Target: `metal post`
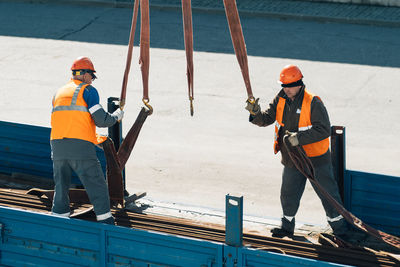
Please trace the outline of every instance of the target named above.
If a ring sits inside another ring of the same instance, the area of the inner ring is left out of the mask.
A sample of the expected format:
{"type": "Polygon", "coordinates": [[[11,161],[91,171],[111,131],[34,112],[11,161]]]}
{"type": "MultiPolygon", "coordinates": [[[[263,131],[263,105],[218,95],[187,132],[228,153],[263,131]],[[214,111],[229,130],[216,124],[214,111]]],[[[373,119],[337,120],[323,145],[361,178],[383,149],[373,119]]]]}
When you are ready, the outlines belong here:
{"type": "Polygon", "coordinates": [[[332,161],[335,178],[338,184],[339,192],[344,204],[344,179],[346,166],[345,153],[345,126],[331,126],[331,149],[332,161]]]}
{"type": "MultiPolygon", "coordinates": [[[[119,122],[108,128],[108,136],[113,140],[116,151],[118,151],[119,147],[122,142],[122,122],[119,122]]],[[[107,104],[108,103],[107,107],[109,113],[112,113],[119,108],[119,98],[114,97],[110,97],[109,96],[107,104]]]]}
{"type": "Polygon", "coordinates": [[[225,243],[230,246],[241,247],[243,242],[243,196],[239,197],[235,197],[228,194],[226,197],[226,220],[225,229],[226,227],[225,236],[225,243]]]}
{"type": "MultiPolygon", "coordinates": [[[[108,127],[108,135],[113,141],[115,149],[118,152],[120,146],[123,140],[122,135],[122,121],[115,123],[112,127],[108,127]]],[[[119,108],[119,98],[115,97],[109,97],[107,103],[107,109],[109,113],[112,113],[119,108]]],[[[125,169],[123,169],[122,172],[123,181],[124,187],[124,191],[126,191],[125,176],[125,169]]]]}

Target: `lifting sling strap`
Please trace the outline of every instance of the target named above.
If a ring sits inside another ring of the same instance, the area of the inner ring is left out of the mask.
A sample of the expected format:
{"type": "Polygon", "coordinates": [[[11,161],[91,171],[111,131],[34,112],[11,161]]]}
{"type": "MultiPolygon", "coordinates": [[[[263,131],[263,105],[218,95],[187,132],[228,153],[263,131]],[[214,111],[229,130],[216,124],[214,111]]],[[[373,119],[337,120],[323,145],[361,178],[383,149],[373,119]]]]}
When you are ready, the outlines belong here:
{"type": "Polygon", "coordinates": [[[149,105],[148,86],[149,69],[150,53],[149,49],[150,45],[150,35],[149,0],[140,0],[141,12],[141,22],[140,45],[140,56],[139,63],[141,66],[142,77],[143,89],[143,96],[142,100],[143,102],[149,110],[149,115],[151,115],[153,110],[151,106],[149,105]]]}
{"type": "Polygon", "coordinates": [[[106,158],[106,174],[108,186],[110,201],[112,206],[117,206],[119,203],[123,208],[124,200],[124,189],[122,173],[123,168],[121,168],[115,147],[113,141],[108,137],[107,140],[101,144],[106,158]]]}
{"type": "Polygon", "coordinates": [[[132,126],[122,143],[118,152],[117,152],[111,139],[107,139],[103,144],[103,148],[105,153],[107,165],[107,177],[110,199],[113,205],[120,204],[123,208],[124,200],[124,189],[122,171],[133,149],[141,129],[148,115],[151,115],[153,110],[149,103],[148,88],[149,66],[150,29],[149,14],[149,1],[147,0],[135,0],[133,11],[132,25],[131,28],[128,53],[123,85],[121,92],[120,105],[125,103],[127,82],[132,54],[132,50],[139,2],[140,1],[141,13],[140,53],[139,63],[141,67],[143,86],[143,96],[142,101],[148,109],[142,108],[135,122],[132,126]]]}
{"type": "Polygon", "coordinates": [[[240,67],[247,91],[248,98],[247,102],[254,103],[255,100],[252,91],[249,75],[246,47],[239,16],[236,4],[236,0],[224,0],[225,11],[228,22],[229,27],[232,41],[236,56],[240,67]]]}
{"type": "Polygon", "coordinates": [[[182,12],[184,32],[185,47],[187,64],[187,73],[188,89],[188,93],[190,104],[190,111],[192,117],[194,113],[193,106],[194,94],[193,81],[194,77],[193,62],[193,36],[192,19],[191,4],[191,0],[182,0],[182,12]]]}
{"type": "Polygon", "coordinates": [[[141,129],[148,115],[148,111],[144,108],[142,108],[135,122],[127,134],[119,149],[117,153],[117,156],[119,160],[120,167],[121,171],[124,168],[127,161],[135,144],[141,129]]]}
{"type": "Polygon", "coordinates": [[[127,57],[125,70],[124,74],[123,81],[120,98],[120,108],[123,109],[125,105],[126,93],[126,91],[128,79],[131,63],[134,40],[136,25],[137,18],[138,12],[139,0],[135,0],[133,9],[133,13],[131,27],[130,36],[129,40],[127,57]]]}
{"type": "Polygon", "coordinates": [[[386,233],[376,229],[366,224],[358,218],[348,211],[331,196],[319,183],[315,178],[314,169],[311,161],[305,153],[302,148],[298,146],[294,147],[286,143],[289,141],[284,138],[284,143],[289,153],[290,157],[297,169],[315,185],[324,196],[338,212],[340,214],[345,218],[347,222],[359,229],[372,236],[400,250],[400,238],[386,233]]]}

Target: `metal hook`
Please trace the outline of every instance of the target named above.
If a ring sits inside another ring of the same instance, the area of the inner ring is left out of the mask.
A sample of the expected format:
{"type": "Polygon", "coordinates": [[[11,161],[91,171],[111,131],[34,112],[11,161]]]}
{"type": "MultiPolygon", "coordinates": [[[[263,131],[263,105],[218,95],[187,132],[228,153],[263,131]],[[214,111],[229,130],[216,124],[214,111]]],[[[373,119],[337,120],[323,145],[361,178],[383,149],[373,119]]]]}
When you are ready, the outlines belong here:
{"type": "Polygon", "coordinates": [[[153,113],[153,109],[151,105],[149,103],[149,99],[147,99],[143,98],[142,100],[144,104],[148,109],[149,114],[147,115],[151,115],[153,113]]]}
{"type": "Polygon", "coordinates": [[[190,113],[192,117],[194,114],[193,99],[193,97],[191,97],[189,98],[190,102],[190,113]]]}
{"type": "Polygon", "coordinates": [[[251,96],[248,97],[247,102],[251,104],[254,104],[255,102],[255,97],[251,95],[251,96]]]}
{"type": "Polygon", "coordinates": [[[123,110],[125,105],[125,100],[120,100],[119,106],[121,110],[123,110]]]}

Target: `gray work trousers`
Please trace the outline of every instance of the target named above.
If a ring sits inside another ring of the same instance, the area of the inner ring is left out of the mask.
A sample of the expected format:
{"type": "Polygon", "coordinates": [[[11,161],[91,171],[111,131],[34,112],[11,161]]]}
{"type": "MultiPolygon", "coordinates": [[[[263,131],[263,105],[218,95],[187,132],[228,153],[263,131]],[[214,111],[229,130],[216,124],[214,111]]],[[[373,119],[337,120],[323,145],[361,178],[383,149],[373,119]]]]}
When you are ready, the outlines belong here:
{"type": "MultiPolygon", "coordinates": [[[[297,213],[302,195],[304,191],[307,178],[295,168],[284,167],[282,176],[281,195],[281,203],[284,216],[294,217],[297,213]]],[[[325,165],[314,167],[315,174],[315,178],[320,184],[338,203],[342,204],[336,180],[334,179],[333,168],[331,164],[325,164],[325,165]]],[[[345,232],[347,229],[347,223],[316,187],[311,183],[314,189],[321,201],[325,211],[328,221],[334,232],[339,233],[345,232]],[[340,219],[331,221],[328,219],[334,219],[339,217],[340,219]]]]}
{"type": "Polygon", "coordinates": [[[97,159],[79,160],[73,160],[67,159],[65,160],[53,160],[53,170],[54,174],[55,190],[52,209],[52,212],[58,214],[63,214],[71,212],[70,211],[69,189],[73,170],[76,173],[86,190],[90,201],[93,206],[95,214],[99,216],[106,214],[110,212],[110,203],[108,189],[100,163],[97,159]]]}

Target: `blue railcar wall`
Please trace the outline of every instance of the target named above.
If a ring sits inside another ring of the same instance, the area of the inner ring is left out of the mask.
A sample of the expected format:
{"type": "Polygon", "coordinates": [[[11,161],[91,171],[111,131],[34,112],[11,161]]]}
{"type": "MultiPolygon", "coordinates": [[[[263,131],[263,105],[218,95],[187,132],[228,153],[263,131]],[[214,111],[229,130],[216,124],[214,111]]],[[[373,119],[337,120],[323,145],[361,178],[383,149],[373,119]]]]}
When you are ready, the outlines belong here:
{"type": "MultiPolygon", "coordinates": [[[[302,264],[310,266],[324,266],[333,264],[277,254],[203,241],[112,226],[72,219],[67,219],[35,213],[0,207],[0,264],[15,266],[16,265],[46,266],[56,264],[62,266],[149,266],[225,266],[296,266],[302,264]]],[[[347,209],[366,223],[385,232],[400,236],[400,177],[345,170],[344,184],[344,202],[347,209]]],[[[52,162],[50,156],[51,151],[49,142],[50,128],[0,121],[0,173],[12,174],[21,173],[52,179],[52,162]]],[[[105,159],[103,151],[98,148],[97,155],[105,172],[105,159]]],[[[73,183],[80,184],[79,180],[75,177],[73,183]]]]}
{"type": "MultiPolygon", "coordinates": [[[[27,174],[44,178],[53,179],[53,170],[51,157],[50,138],[50,128],[16,123],[0,121],[0,173],[11,175],[15,173],[22,174],[27,174]]],[[[100,149],[96,147],[98,156],[104,172],[106,167],[104,152],[100,149]]],[[[72,181],[73,184],[81,184],[77,177],[75,175],[72,181]]]]}
{"type": "Polygon", "coordinates": [[[345,207],[355,215],[366,223],[375,228],[394,235],[400,236],[400,177],[391,176],[354,171],[347,170],[345,178],[345,207]]]}
{"type": "Polygon", "coordinates": [[[253,250],[245,247],[232,247],[224,244],[134,229],[103,224],[75,219],[71,219],[25,211],[0,206],[0,265],[13,266],[137,266],[200,266],[204,267],[243,266],[344,266],[336,264],[307,259],[269,252],[253,250]]]}

